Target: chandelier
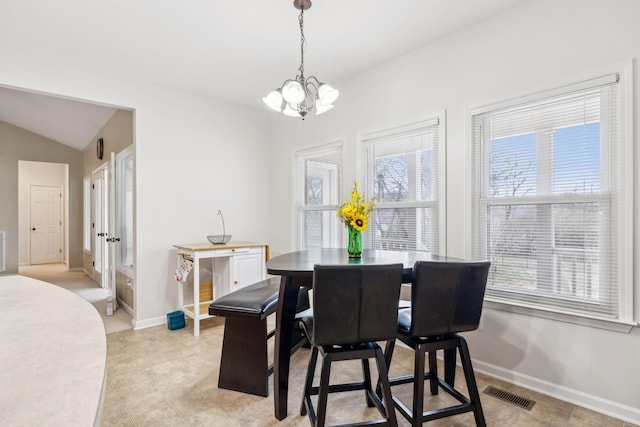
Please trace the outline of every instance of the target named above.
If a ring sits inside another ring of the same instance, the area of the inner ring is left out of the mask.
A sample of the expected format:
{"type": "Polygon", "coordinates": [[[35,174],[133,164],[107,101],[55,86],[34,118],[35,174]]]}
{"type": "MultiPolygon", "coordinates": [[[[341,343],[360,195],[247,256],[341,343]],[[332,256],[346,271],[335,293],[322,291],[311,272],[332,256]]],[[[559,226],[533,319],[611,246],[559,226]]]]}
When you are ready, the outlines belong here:
{"type": "Polygon", "coordinates": [[[289,79],[284,82],[281,87],[269,93],[263,100],[266,105],[272,109],[291,117],[300,117],[304,120],[305,116],[315,108],[317,116],[333,108],[333,103],[338,97],[339,91],[326,84],[321,82],[314,76],[304,77],[304,55],[305,47],[304,24],[304,11],[310,8],[312,4],[310,0],[294,0],[294,7],[301,11],[298,18],[301,36],[301,61],[298,69],[298,73],[294,79],[289,79]]]}

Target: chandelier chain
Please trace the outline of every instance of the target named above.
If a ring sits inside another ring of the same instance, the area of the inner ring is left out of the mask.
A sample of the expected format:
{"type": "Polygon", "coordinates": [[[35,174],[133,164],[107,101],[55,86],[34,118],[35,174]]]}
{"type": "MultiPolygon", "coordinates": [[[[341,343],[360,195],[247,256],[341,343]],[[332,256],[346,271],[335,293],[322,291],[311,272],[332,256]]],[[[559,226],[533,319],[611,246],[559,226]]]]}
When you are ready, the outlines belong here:
{"type": "Polygon", "coordinates": [[[304,25],[304,10],[303,8],[298,16],[301,35],[301,61],[299,69],[300,75],[302,77],[304,77],[304,50],[305,46],[304,25]]]}

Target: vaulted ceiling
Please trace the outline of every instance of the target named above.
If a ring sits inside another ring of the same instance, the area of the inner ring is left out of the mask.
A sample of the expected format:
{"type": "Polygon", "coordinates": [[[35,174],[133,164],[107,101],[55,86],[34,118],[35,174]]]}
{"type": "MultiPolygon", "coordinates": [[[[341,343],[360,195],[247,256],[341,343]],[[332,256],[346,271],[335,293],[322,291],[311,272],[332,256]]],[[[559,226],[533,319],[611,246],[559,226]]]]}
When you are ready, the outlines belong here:
{"type": "MultiPolygon", "coordinates": [[[[53,2],[37,0],[6,1],[0,14],[0,39],[5,43],[3,60],[46,65],[59,70],[71,69],[105,73],[121,78],[148,81],[209,95],[227,101],[262,109],[261,98],[288,78],[295,77],[300,59],[299,11],[293,7],[293,0],[136,0],[61,0],[53,2]]],[[[333,85],[368,68],[499,13],[525,0],[313,0],[313,6],[305,12],[304,27],[306,39],[305,74],[314,75],[333,85]]],[[[111,108],[0,87],[0,119],[75,148],[83,149],[115,110],[111,108]]]]}

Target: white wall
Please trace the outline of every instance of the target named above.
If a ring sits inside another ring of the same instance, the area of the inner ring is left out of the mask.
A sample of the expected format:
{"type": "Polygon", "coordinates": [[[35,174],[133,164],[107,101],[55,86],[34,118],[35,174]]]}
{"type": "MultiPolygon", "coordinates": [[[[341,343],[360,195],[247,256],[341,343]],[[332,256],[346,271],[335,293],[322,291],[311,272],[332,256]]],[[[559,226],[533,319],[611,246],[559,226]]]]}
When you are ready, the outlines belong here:
{"type": "Polygon", "coordinates": [[[166,321],[166,313],[177,309],[177,285],[172,278],[176,263],[172,244],[206,241],[206,235],[219,232],[220,222],[215,212],[220,208],[224,214],[227,230],[237,240],[268,242],[269,194],[267,120],[265,111],[224,104],[210,98],[155,85],[118,79],[101,75],[79,75],[73,70],[67,69],[64,61],[48,64],[45,74],[31,49],[24,56],[17,39],[12,44],[4,43],[0,47],[0,55],[3,59],[0,69],[0,84],[71,97],[135,110],[137,238],[136,266],[135,327],[142,327],[166,321]]]}
{"type": "MultiPolygon", "coordinates": [[[[586,72],[633,58],[640,58],[640,2],[636,0],[535,0],[523,4],[501,15],[373,68],[347,81],[332,82],[341,92],[336,108],[322,116],[309,118],[303,121],[282,117],[272,118],[271,183],[279,191],[272,194],[271,217],[271,242],[275,253],[291,250],[291,153],[294,148],[345,136],[348,155],[346,183],[357,177],[358,155],[356,139],[360,130],[423,117],[447,109],[447,254],[454,256],[468,256],[470,230],[464,218],[469,206],[469,175],[464,167],[467,155],[465,108],[469,105],[498,100],[531,90],[554,86],[586,72]]],[[[608,331],[538,318],[485,309],[482,329],[468,336],[475,367],[506,379],[640,424],[640,328],[635,328],[628,334],[608,331]]],[[[636,284],[636,318],[638,314],[640,290],[636,284]]],[[[636,66],[635,98],[638,99],[638,70],[636,66]]],[[[640,184],[636,183],[636,207],[640,192],[640,184]]],[[[309,70],[321,77],[323,69],[309,70]]],[[[640,266],[636,255],[635,270],[640,266]]],[[[639,166],[638,151],[634,159],[639,166]]],[[[636,110],[635,127],[639,125],[636,110]]]]}

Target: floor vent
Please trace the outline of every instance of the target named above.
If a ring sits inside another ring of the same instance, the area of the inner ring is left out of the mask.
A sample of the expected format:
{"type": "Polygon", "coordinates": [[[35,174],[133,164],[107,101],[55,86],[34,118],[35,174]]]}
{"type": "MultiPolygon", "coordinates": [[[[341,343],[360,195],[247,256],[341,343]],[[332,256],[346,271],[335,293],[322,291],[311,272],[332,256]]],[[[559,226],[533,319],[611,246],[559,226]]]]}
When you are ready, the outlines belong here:
{"type": "Polygon", "coordinates": [[[530,410],[535,405],[535,401],[522,397],[512,393],[492,386],[488,386],[483,392],[483,393],[510,403],[524,409],[530,410]]]}

